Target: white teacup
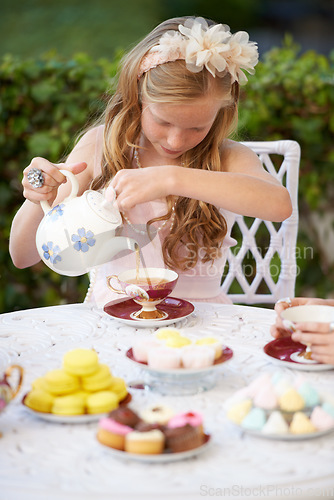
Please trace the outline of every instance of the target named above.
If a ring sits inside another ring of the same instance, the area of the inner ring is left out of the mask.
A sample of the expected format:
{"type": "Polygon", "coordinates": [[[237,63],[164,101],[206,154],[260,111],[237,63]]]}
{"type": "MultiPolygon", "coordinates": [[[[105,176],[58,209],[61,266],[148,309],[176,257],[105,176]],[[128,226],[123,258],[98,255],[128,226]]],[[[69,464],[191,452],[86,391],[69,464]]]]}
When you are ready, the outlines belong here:
{"type": "MultiPolygon", "coordinates": [[[[280,315],[282,319],[284,327],[291,333],[295,332],[297,323],[311,322],[320,323],[330,323],[334,322],[334,307],[330,306],[313,304],[315,305],[305,305],[290,307],[282,311],[280,315]]],[[[307,344],[305,350],[301,352],[296,352],[291,354],[291,360],[306,363],[318,363],[312,359],[312,352],[311,345],[307,344]]]]}
{"type": "Polygon", "coordinates": [[[283,321],[283,324],[285,328],[291,331],[295,331],[295,324],[303,322],[329,323],[334,322],[334,306],[319,305],[313,304],[315,305],[305,305],[290,307],[282,311],[280,315],[283,321]]]}

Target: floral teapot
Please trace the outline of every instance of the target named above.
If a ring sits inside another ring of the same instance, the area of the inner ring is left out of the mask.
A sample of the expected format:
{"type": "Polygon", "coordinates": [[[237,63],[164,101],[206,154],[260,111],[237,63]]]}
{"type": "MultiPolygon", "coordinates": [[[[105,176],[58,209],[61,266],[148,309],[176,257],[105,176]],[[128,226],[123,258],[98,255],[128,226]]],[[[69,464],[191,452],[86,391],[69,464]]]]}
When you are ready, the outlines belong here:
{"type": "Polygon", "coordinates": [[[4,410],[4,409],[17,394],[22,384],[23,376],[23,368],[18,365],[13,365],[8,367],[5,372],[3,376],[0,376],[0,412],[4,410]],[[9,382],[8,379],[14,370],[17,370],[19,375],[18,381],[15,388],[12,387],[9,382]]]}
{"type": "Polygon", "coordinates": [[[71,193],[63,202],[52,208],[46,200],[40,202],[45,215],[38,228],[36,235],[36,244],[39,255],[45,264],[58,274],[70,276],[78,276],[88,273],[90,269],[97,265],[103,264],[109,261],[118,253],[123,250],[135,250],[139,247],[135,240],[125,237],[115,237],[115,229],[122,224],[121,215],[113,203],[116,194],[113,190],[114,199],[109,201],[99,192],[91,190],[85,191],[82,196],[78,197],[79,184],[74,174],[65,170],[60,170],[71,182],[71,193]]]}

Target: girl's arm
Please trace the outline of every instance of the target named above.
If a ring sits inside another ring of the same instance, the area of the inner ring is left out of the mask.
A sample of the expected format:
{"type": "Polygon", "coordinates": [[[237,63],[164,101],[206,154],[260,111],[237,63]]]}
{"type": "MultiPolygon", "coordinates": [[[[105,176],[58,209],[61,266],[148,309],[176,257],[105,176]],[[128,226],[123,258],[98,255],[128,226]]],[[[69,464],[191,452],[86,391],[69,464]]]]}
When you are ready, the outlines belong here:
{"type": "Polygon", "coordinates": [[[214,172],[171,165],[145,168],[118,172],[111,183],[117,192],[117,202],[120,209],[125,211],[137,204],[171,195],[187,197],[203,201],[238,214],[274,221],[282,221],[291,215],[292,209],[291,200],[287,189],[281,185],[279,181],[265,171],[257,155],[247,147],[229,140],[228,145],[224,150],[222,157],[222,172],[214,172]]]}
{"type": "Polygon", "coordinates": [[[23,172],[24,176],[22,181],[23,189],[23,194],[26,199],[16,214],[13,220],[10,234],[9,245],[9,251],[14,265],[19,268],[25,268],[33,265],[40,261],[40,257],[36,248],[35,239],[37,229],[44,215],[44,213],[40,205],[40,200],[46,200],[53,206],[57,205],[69,195],[71,189],[70,184],[64,176],[58,171],[61,169],[72,171],[76,176],[79,183],[79,191],[78,195],[80,195],[88,188],[93,176],[96,130],[92,129],[83,136],[74,148],[68,157],[65,163],[58,164],[54,164],[43,158],[34,158],[31,163],[23,172]],[[33,167],[42,169],[45,180],[45,184],[40,188],[34,188],[27,182],[27,172],[33,167]]]}

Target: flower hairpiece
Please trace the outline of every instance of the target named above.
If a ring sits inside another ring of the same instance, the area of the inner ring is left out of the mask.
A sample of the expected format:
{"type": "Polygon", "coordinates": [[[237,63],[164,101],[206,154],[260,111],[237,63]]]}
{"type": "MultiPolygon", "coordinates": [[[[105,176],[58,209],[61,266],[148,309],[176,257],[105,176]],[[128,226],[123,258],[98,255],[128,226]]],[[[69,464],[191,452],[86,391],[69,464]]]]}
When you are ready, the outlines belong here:
{"type": "Polygon", "coordinates": [[[179,24],[178,31],[171,30],[166,32],[160,39],[158,45],[151,48],[142,61],[139,70],[138,78],[151,69],[159,65],[181,59],[185,60],[188,70],[195,73],[202,71],[204,67],[214,76],[223,76],[227,70],[231,75],[232,82],[237,81],[241,83],[247,82],[247,77],[242,70],[246,70],[249,74],[254,74],[254,68],[258,61],[258,51],[256,42],[250,42],[248,33],[243,31],[232,34],[228,25],[218,24],[209,27],[205,19],[199,17],[194,19],[187,19],[184,25],[179,24]]]}

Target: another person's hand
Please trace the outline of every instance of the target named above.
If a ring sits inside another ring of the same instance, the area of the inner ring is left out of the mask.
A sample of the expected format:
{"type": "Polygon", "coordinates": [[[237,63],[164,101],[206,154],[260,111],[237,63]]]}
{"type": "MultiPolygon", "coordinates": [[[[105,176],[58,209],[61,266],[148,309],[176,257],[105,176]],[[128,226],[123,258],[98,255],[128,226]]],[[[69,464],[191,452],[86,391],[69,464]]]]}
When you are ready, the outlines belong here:
{"type": "Polygon", "coordinates": [[[328,305],[328,301],[325,299],[310,298],[302,297],[298,297],[294,298],[285,298],[278,301],[275,305],[275,310],[277,313],[275,324],[271,326],[270,331],[271,335],[275,338],[277,338],[291,335],[291,331],[286,329],[284,326],[280,315],[282,311],[290,307],[305,305],[315,305],[313,304],[322,305],[328,305]]]}
{"type": "Polygon", "coordinates": [[[68,170],[75,174],[82,172],[86,168],[87,164],[84,162],[69,164],[54,164],[45,159],[40,157],[36,157],[31,161],[30,165],[25,168],[23,172],[23,178],[22,182],[23,188],[23,196],[30,201],[37,204],[42,200],[46,200],[51,204],[53,203],[57,195],[58,189],[61,184],[65,183],[67,179],[60,171],[60,169],[68,170]],[[29,172],[33,168],[41,171],[42,177],[43,179],[41,187],[33,187],[30,183],[27,176],[29,172]]]}
{"type": "Polygon", "coordinates": [[[296,331],[291,336],[292,340],[310,346],[312,354],[311,358],[319,362],[334,365],[334,323],[321,323],[305,322],[296,324],[296,331]]]}
{"type": "Polygon", "coordinates": [[[280,313],[285,309],[289,307],[304,305],[329,305],[334,307],[333,300],[304,298],[281,299],[276,303],[275,308],[277,315],[275,324],[271,326],[271,335],[276,338],[291,335],[292,340],[307,345],[311,345],[312,359],[322,363],[330,364],[334,364],[334,323],[325,323],[305,322],[295,324],[296,331],[292,333],[284,328],[280,313]]]}

